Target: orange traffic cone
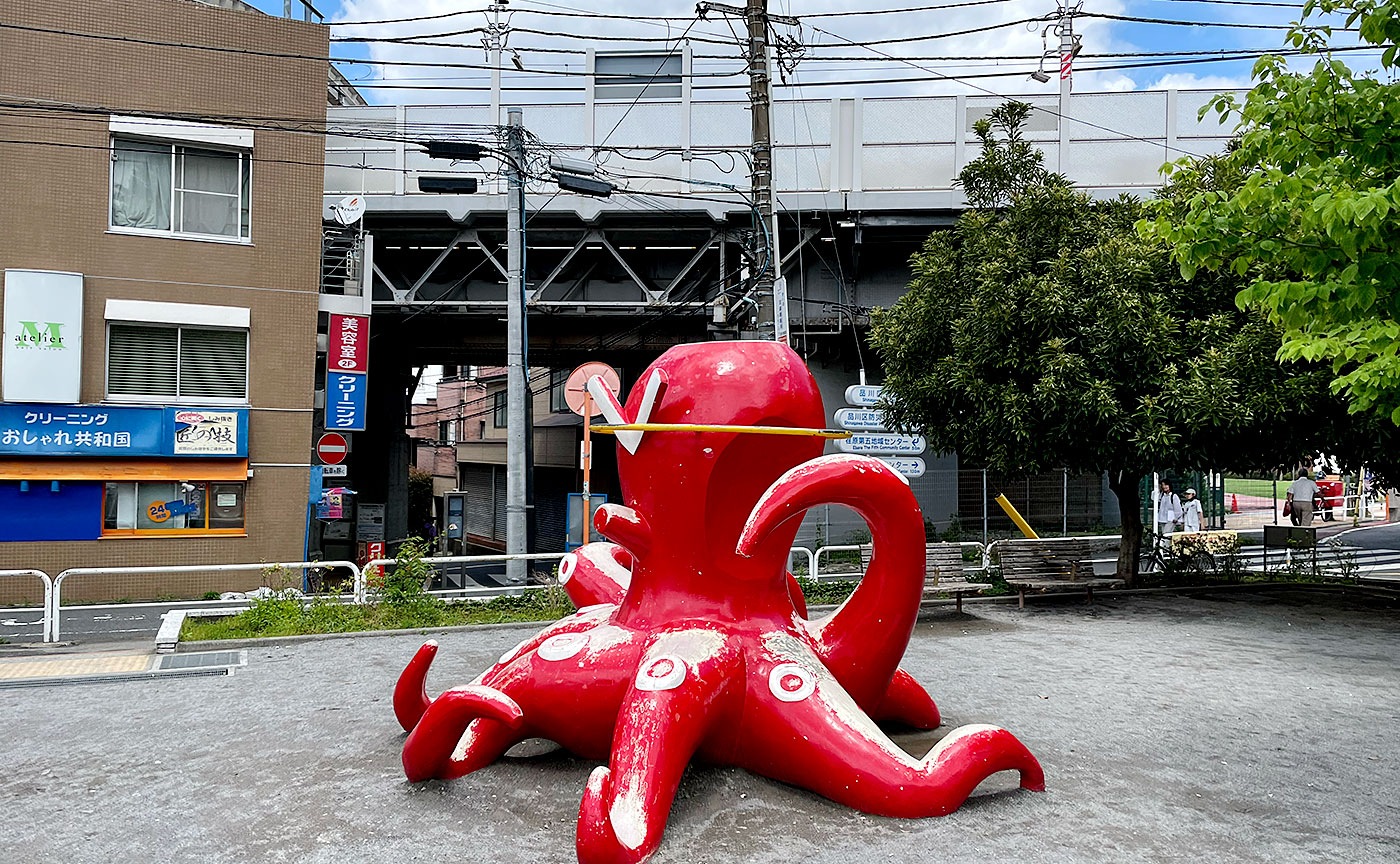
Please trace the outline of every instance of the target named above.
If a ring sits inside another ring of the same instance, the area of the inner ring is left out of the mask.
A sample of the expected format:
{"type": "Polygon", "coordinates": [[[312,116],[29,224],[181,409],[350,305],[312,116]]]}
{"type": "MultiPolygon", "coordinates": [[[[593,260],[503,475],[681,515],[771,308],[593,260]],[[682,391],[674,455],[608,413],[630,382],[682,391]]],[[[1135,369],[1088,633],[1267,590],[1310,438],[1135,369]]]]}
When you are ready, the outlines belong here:
{"type": "Polygon", "coordinates": [[[1231,513],[1239,513],[1239,510],[1237,498],[1237,494],[1232,493],[1231,500],[1231,513]]]}

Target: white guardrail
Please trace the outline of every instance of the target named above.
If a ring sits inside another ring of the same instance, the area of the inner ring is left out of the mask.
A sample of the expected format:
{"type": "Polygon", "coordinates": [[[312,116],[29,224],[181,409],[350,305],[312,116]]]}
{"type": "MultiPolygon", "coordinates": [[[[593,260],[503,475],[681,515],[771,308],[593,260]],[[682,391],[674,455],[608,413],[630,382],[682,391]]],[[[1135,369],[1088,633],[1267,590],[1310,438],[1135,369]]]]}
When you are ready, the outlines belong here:
{"type": "Polygon", "coordinates": [[[349,561],[326,561],[272,562],[245,564],[178,565],[158,566],[109,567],[89,567],[69,568],[54,578],[49,607],[49,631],[52,638],[45,641],[58,641],[61,634],[61,591],[63,582],[72,576],[93,575],[134,575],[258,571],[275,568],[290,570],[307,570],[337,568],[351,569],[357,584],[362,584],[362,574],[358,565],[349,561]]]}
{"type": "MultiPolygon", "coordinates": [[[[464,564],[501,563],[516,560],[532,561],[541,560],[559,560],[571,553],[561,552],[548,553],[506,554],[493,555],[426,557],[419,560],[430,565],[460,563],[464,564]]],[[[503,590],[530,590],[545,587],[540,585],[510,585],[498,587],[482,586],[478,588],[439,589],[427,592],[435,595],[488,596],[499,593],[503,590]]],[[[354,598],[357,603],[364,603],[368,597],[366,574],[372,569],[381,569],[386,565],[397,564],[398,558],[377,558],[369,561],[355,575],[354,598]]]]}
{"type": "Polygon", "coordinates": [[[51,642],[56,640],[53,611],[54,607],[54,581],[43,571],[32,569],[8,569],[0,571],[0,578],[9,577],[25,577],[38,578],[43,583],[44,591],[42,629],[42,642],[51,642]]]}

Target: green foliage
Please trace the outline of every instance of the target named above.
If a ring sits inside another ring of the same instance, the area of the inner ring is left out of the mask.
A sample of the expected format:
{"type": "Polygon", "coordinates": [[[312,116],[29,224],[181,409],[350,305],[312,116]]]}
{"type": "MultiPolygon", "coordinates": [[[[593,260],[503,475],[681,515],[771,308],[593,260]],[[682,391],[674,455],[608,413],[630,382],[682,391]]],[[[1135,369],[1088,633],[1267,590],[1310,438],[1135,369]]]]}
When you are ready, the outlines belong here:
{"type": "Polygon", "coordinates": [[[818,581],[802,577],[797,577],[797,581],[803,592],[806,602],[809,606],[838,604],[844,602],[860,583],[857,579],[845,579],[825,581],[818,581]]]}
{"type": "Polygon", "coordinates": [[[973,129],[981,144],[980,156],[968,165],[955,182],[963,188],[966,198],[973,207],[989,209],[1007,206],[1016,196],[1034,187],[1055,186],[1065,187],[1070,184],[1062,175],[1051,173],[1043,167],[1044,154],[1022,136],[1022,128],[1034,109],[1030,104],[1009,101],[989,111],[988,116],[975,121],[973,129]]]}
{"type": "MultiPolygon", "coordinates": [[[[1232,94],[1219,96],[1201,111],[1238,124],[1237,145],[1221,156],[1166,166],[1181,195],[1156,202],[1142,232],[1169,244],[1187,279],[1202,270],[1233,273],[1245,280],[1237,299],[1242,306],[1263,310],[1283,331],[1280,359],[1327,362],[1335,392],[1345,395],[1352,411],[1371,411],[1400,425],[1400,184],[1400,81],[1359,74],[1326,53],[1329,31],[1296,26],[1285,41],[1318,59],[1309,72],[1290,72],[1281,56],[1263,56],[1254,67],[1255,88],[1241,99],[1232,94]]],[[[1400,36],[1400,1],[1308,0],[1303,13],[1342,13],[1363,41],[1383,48],[1382,67],[1391,74],[1397,69],[1395,40],[1400,36]]]]}
{"type": "Polygon", "coordinates": [[[1279,332],[1261,317],[1232,308],[1235,286],[1219,280],[1187,287],[1162,247],[1134,234],[1138,205],[1126,200],[1098,203],[1066,187],[1028,188],[1002,212],[969,211],[951,232],[934,233],[912,260],[914,278],[906,295],[890,310],[876,313],[873,340],[885,366],[889,416],[901,428],[922,430],[936,450],[951,451],[999,473],[1032,473],[1065,466],[1074,471],[1125,470],[1135,478],[1155,466],[1234,465],[1245,471],[1284,464],[1305,451],[1306,444],[1288,436],[1259,436],[1259,429],[1288,422],[1326,387],[1323,378],[1307,381],[1272,360],[1279,332]]]}
{"type": "Polygon", "coordinates": [[[535,590],[519,596],[503,596],[487,601],[416,603],[394,605],[383,602],[358,605],[320,598],[308,603],[293,599],[269,599],[255,601],[248,610],[230,617],[213,619],[187,618],[181,640],[192,640],[283,637],[293,635],[380,630],[417,629],[430,627],[557,620],[575,611],[569,602],[546,590],[535,590]]]}
{"type": "Polygon", "coordinates": [[[220,599],[220,592],[216,591],[206,591],[201,597],[201,599],[207,601],[220,599]]]}
{"type": "MultiPolygon", "coordinates": [[[[913,279],[893,309],[875,311],[872,340],[884,363],[886,414],[899,429],[921,431],[935,451],[958,451],[963,459],[998,473],[1033,473],[1064,466],[1075,472],[1108,472],[1130,540],[1120,558],[1119,573],[1130,579],[1135,576],[1138,478],[1154,469],[1187,469],[1204,465],[1239,473],[1269,470],[1321,449],[1354,463],[1360,455],[1378,456],[1372,429],[1340,423],[1346,407],[1329,393],[1330,372],[1317,364],[1282,365],[1275,360],[1281,329],[1259,311],[1235,306],[1240,280],[1224,270],[1185,280],[1162,241],[1134,230],[1143,206],[1131,198],[1095,202],[1052,174],[1035,183],[1040,160],[1021,147],[1013,124],[1002,141],[986,136],[982,155],[961,174],[965,188],[977,188],[978,200],[1006,202],[1000,210],[966,210],[952,230],[933,233],[911,260],[913,279]]],[[[1202,194],[1183,184],[1167,190],[1164,201],[1202,194]]],[[[991,128],[1014,122],[1019,112],[1005,112],[991,128]]]]}
{"type": "Polygon", "coordinates": [[[370,581],[370,587],[379,594],[382,602],[392,605],[409,605],[438,602],[435,597],[426,593],[427,587],[434,575],[432,567],[424,561],[425,545],[421,538],[414,537],[402,542],[396,553],[396,563],[386,570],[376,573],[376,577],[370,581]]]}

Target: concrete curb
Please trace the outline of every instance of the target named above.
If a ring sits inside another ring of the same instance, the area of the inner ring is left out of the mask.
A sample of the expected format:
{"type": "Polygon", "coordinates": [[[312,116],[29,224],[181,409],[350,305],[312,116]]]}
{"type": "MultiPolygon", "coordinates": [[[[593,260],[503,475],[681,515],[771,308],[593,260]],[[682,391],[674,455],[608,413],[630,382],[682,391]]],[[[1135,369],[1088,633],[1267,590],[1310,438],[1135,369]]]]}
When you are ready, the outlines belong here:
{"type": "MultiPolygon", "coordinates": [[[[185,641],[176,643],[175,652],[215,650],[293,644],[340,639],[482,631],[533,629],[552,624],[553,620],[502,623],[352,632],[218,640],[185,641]]],[[[1214,585],[1101,590],[1098,596],[1149,596],[1161,594],[1193,594],[1278,589],[1282,588],[1320,591],[1329,593],[1356,591],[1400,598],[1400,590],[1377,586],[1287,582],[1257,582],[1214,585]]],[[[956,605],[956,599],[939,599],[922,601],[918,618],[925,619],[937,608],[956,605]]],[[[966,596],[963,603],[1004,603],[1017,601],[1017,594],[995,596],[966,596]]],[[[826,613],[838,608],[836,604],[809,606],[809,613],[826,613]]],[[[1072,595],[1077,592],[1053,592],[1034,596],[1072,595]]]]}

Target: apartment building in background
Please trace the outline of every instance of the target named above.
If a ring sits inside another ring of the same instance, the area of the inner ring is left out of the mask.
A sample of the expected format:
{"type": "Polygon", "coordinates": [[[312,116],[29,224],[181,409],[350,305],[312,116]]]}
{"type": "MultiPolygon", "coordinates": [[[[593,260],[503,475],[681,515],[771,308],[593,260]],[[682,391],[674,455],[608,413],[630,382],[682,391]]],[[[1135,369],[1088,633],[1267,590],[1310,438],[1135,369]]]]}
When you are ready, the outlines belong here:
{"type": "MultiPolygon", "coordinates": [[[[410,433],[415,440],[414,465],[417,470],[434,474],[439,547],[453,552],[488,553],[504,551],[506,516],[506,446],[507,416],[506,367],[464,367],[461,374],[447,374],[436,385],[434,398],[414,405],[410,433]],[[449,463],[452,467],[450,492],[444,495],[449,463]],[[452,505],[449,496],[461,503],[452,505]]],[[[570,369],[531,369],[534,484],[535,550],[560,551],[566,550],[568,495],[581,492],[580,451],[583,419],[568,408],[563,392],[570,369]]],[[[601,434],[594,439],[593,493],[618,500],[614,449],[615,440],[601,434]]]]}
{"type": "MultiPolygon", "coordinates": [[[[19,0],[0,7],[0,103],[0,280],[4,341],[0,370],[0,568],[40,568],[53,576],[70,567],[303,560],[307,538],[320,273],[323,139],[315,130],[330,100],[347,99],[345,88],[327,75],[328,28],[262,14],[240,3],[184,0],[19,0]]],[[[78,576],[65,583],[64,599],[187,597],[260,585],[260,573],[206,573],[184,575],[78,576]]],[[[0,602],[38,600],[23,582],[0,583],[0,602]]]]}

